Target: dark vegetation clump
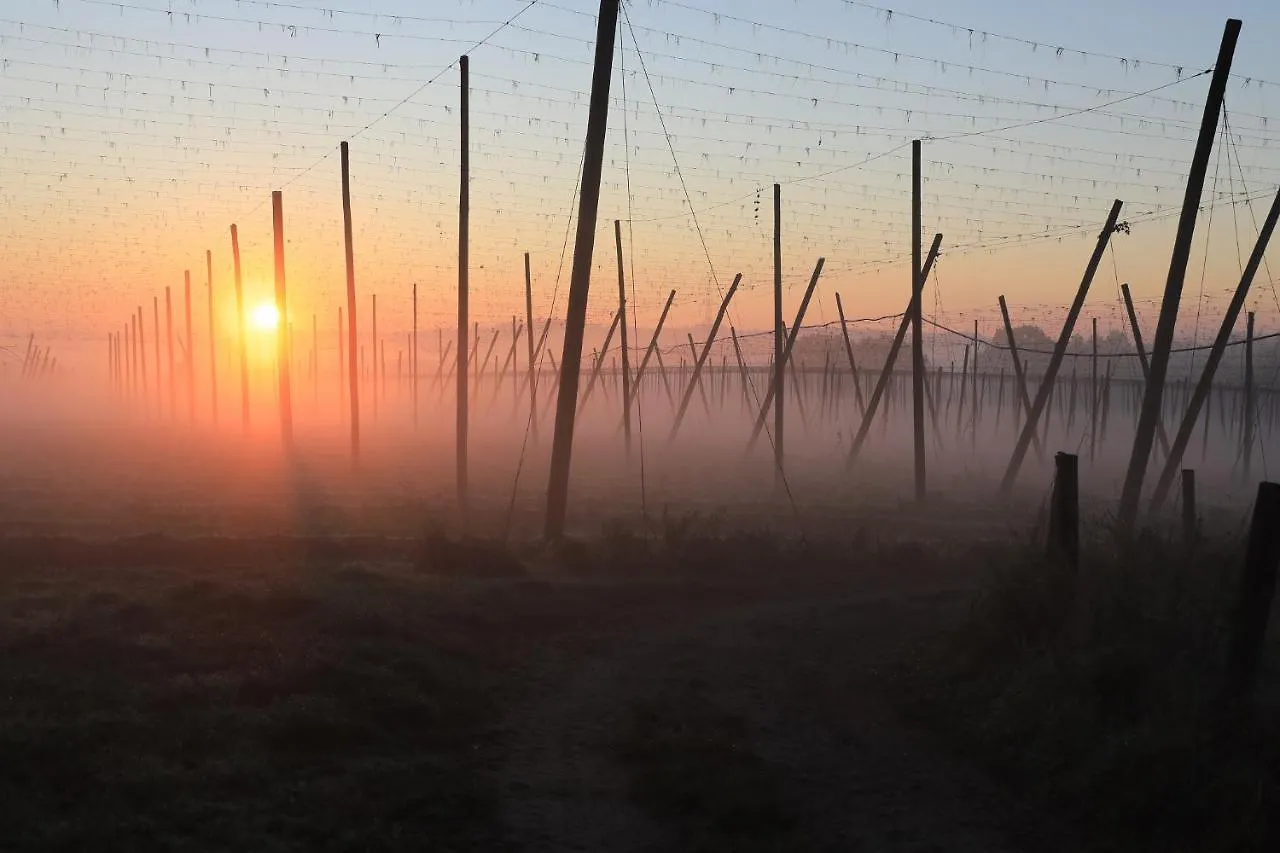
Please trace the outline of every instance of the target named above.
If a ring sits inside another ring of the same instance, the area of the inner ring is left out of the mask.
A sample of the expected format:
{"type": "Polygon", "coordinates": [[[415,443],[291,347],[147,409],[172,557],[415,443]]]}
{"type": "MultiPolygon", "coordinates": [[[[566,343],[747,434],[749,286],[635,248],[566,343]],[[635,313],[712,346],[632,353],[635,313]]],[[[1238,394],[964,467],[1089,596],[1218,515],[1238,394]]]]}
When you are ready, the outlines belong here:
{"type": "Polygon", "coordinates": [[[1016,782],[1131,850],[1280,850],[1280,674],[1276,670],[1275,619],[1257,694],[1247,703],[1223,700],[1227,626],[1245,550],[1240,539],[1201,542],[1195,549],[1147,532],[1129,543],[1110,536],[1087,544],[1072,595],[1063,591],[1063,569],[1037,550],[1014,551],[995,561],[963,627],[947,638],[942,649],[925,653],[908,679],[920,710],[1016,782]]]}

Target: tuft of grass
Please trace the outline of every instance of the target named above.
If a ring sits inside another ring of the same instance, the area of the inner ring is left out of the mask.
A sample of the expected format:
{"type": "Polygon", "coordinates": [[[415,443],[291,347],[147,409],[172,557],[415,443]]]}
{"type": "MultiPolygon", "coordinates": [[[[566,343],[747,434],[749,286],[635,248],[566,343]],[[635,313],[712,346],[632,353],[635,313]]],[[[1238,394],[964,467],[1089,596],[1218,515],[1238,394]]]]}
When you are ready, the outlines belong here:
{"type": "Polygon", "coordinates": [[[1280,850],[1280,729],[1274,682],[1265,686],[1252,710],[1221,705],[1227,606],[1242,558],[1243,543],[1233,540],[1206,541],[1193,551],[1157,534],[1146,532],[1128,541],[1109,536],[1087,544],[1072,596],[1066,594],[1063,570],[1034,550],[1015,549],[994,560],[965,624],[910,675],[925,712],[967,747],[1028,788],[1135,850],[1280,850]]]}

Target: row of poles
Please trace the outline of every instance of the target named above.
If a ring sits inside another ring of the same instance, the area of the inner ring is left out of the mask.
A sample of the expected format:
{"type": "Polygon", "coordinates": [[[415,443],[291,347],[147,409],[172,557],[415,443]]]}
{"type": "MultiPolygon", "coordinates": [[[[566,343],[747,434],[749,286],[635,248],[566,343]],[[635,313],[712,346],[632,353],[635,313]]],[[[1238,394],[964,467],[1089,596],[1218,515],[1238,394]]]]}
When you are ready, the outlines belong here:
{"type": "MultiPolygon", "coordinates": [[[[551,540],[563,535],[575,420],[578,409],[587,302],[597,219],[618,0],[601,0],[575,242],[556,395],[556,409],[544,533],[551,540]]],[[[1172,344],[1173,331],[1199,200],[1240,22],[1229,20],[1212,81],[1176,236],[1173,259],[1150,357],[1143,349],[1127,288],[1123,290],[1146,382],[1119,517],[1131,524],[1155,437],[1161,430],[1159,417],[1172,344]]],[[[935,235],[926,255],[922,244],[921,142],[912,144],[912,267],[910,300],[893,337],[888,358],[864,405],[856,381],[862,416],[847,457],[851,466],[864,445],[908,330],[911,334],[911,380],[915,496],[922,501],[927,494],[925,423],[927,393],[921,306],[923,287],[941,246],[942,234],[935,235]]],[[[465,520],[468,501],[469,357],[478,347],[469,317],[469,59],[460,58],[460,156],[457,332],[455,338],[457,502],[465,520]]],[[[1118,220],[1123,203],[1116,199],[1104,225],[1034,397],[1029,393],[1003,296],[1000,304],[1015,373],[1016,403],[1026,415],[1000,485],[1008,494],[1033,443],[1098,265],[1113,233],[1128,227],[1118,220]]],[[[768,383],[749,442],[753,447],[763,432],[772,444],[777,484],[785,487],[786,378],[796,340],[825,261],[819,257],[795,319],[788,328],[783,318],[782,279],[781,187],[775,183],[773,250],[774,317],[772,365],[768,383]],[[772,432],[766,428],[772,410],[772,432]]],[[[1154,509],[1162,503],[1213,381],[1213,377],[1280,212],[1278,193],[1180,424],[1168,450],[1151,502],[1154,509]]],[[[360,459],[360,419],[357,308],[352,232],[348,143],[340,145],[346,283],[345,362],[352,459],[360,459]]],[[[275,267],[275,306],[281,320],[277,335],[280,426],[286,447],[293,443],[293,421],[283,228],[282,193],[272,194],[275,267]]],[[[629,365],[627,306],[620,223],[615,222],[618,264],[619,303],[608,338],[620,330],[624,439],[630,451],[633,392],[645,373],[675,293],[670,296],[635,376],[629,365]]],[[[678,403],[670,437],[679,430],[741,277],[739,273],[725,294],[702,350],[690,340],[693,374],[678,403]]],[[[535,346],[528,255],[524,257],[531,428],[536,426],[536,368],[549,328],[549,317],[535,346]]],[[[249,424],[249,404],[243,299],[236,225],[231,226],[238,316],[243,422],[249,424]]],[[[132,347],[145,360],[141,309],[111,341],[113,364],[120,364],[122,348],[132,347]]],[[[185,281],[188,404],[194,418],[194,360],[191,354],[190,274],[185,281]]],[[[410,364],[417,412],[418,341],[415,285],[410,364]]],[[[171,409],[175,398],[170,295],[165,289],[171,409]]],[[[216,389],[215,332],[210,308],[210,379],[216,389]]],[[[842,304],[837,300],[850,367],[857,373],[842,304]]],[[[745,392],[754,396],[754,388],[733,334],[745,392]]],[[[604,362],[602,352],[587,384],[588,397],[604,362]]],[[[156,351],[158,387],[160,354],[157,334],[156,351]]]]}

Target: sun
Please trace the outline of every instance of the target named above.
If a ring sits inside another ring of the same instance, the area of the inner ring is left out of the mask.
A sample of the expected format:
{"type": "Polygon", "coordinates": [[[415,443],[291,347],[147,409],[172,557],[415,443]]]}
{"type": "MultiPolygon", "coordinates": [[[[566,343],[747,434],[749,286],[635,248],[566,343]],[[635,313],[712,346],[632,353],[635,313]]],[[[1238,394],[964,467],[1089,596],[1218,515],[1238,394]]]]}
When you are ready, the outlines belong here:
{"type": "Polygon", "coordinates": [[[261,331],[275,331],[278,327],[280,319],[279,312],[274,304],[268,303],[263,303],[254,308],[251,315],[251,320],[253,327],[261,331]]]}

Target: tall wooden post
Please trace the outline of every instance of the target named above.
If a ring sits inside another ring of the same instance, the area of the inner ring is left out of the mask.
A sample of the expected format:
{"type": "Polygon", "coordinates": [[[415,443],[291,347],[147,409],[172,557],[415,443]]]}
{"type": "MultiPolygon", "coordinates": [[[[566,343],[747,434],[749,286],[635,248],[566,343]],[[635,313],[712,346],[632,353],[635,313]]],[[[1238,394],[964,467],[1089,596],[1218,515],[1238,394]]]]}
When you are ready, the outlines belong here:
{"type": "Polygon", "coordinates": [[[247,432],[249,428],[250,418],[250,397],[247,352],[246,320],[243,293],[241,262],[237,226],[233,223],[230,227],[233,257],[234,280],[238,326],[238,341],[242,414],[242,429],[247,432]]]}
{"type": "Polygon", "coordinates": [[[619,312],[621,316],[620,341],[621,350],[623,414],[625,451],[630,458],[632,438],[630,414],[631,389],[626,304],[624,265],[620,221],[615,219],[614,225],[617,262],[619,302],[619,312]]]}
{"type": "MultiPolygon", "coordinates": [[[[1262,227],[1246,267],[1225,313],[1217,335],[1205,363],[1202,374],[1188,403],[1187,410],[1180,424],[1153,493],[1151,504],[1153,511],[1161,506],[1171,488],[1175,470],[1180,463],[1190,440],[1201,409],[1207,399],[1216,370],[1221,361],[1256,272],[1262,261],[1269,241],[1280,218],[1280,192],[1278,192],[1262,227]]],[[[1252,379],[1252,353],[1246,350],[1246,379],[1252,379]]],[[[1252,320],[1249,319],[1248,340],[1252,340],[1252,320]]]]}
{"type": "Polygon", "coordinates": [[[274,247],[275,308],[280,319],[277,331],[277,368],[279,384],[279,399],[282,440],[287,448],[292,448],[293,434],[291,387],[291,353],[287,307],[284,244],[285,246],[281,191],[272,191],[274,247]]]}
{"type": "Polygon", "coordinates": [[[213,424],[217,427],[218,421],[218,399],[216,345],[216,327],[212,270],[211,250],[206,250],[207,283],[208,291],[210,372],[211,416],[213,424]]]}
{"type": "Polygon", "coordinates": [[[357,301],[354,268],[353,237],[350,189],[349,148],[347,141],[340,143],[341,165],[341,186],[344,226],[344,243],[347,299],[347,345],[349,386],[350,400],[351,451],[353,462],[358,461],[360,453],[359,380],[359,365],[357,361],[357,301]]]}
{"type": "Polygon", "coordinates": [[[1251,459],[1254,440],[1255,406],[1254,373],[1253,366],[1254,312],[1248,312],[1246,324],[1244,399],[1242,450],[1242,477],[1247,480],[1251,475],[1251,459]]]}
{"type": "Polygon", "coordinates": [[[371,317],[371,335],[373,362],[371,377],[372,399],[372,412],[375,423],[378,418],[379,389],[378,374],[379,341],[377,330],[377,293],[371,295],[372,300],[371,317]]]}
{"type": "MultiPolygon", "coordinates": [[[[129,339],[125,342],[130,349],[131,358],[129,378],[131,387],[131,393],[136,396],[140,382],[138,376],[139,370],[137,320],[135,316],[131,315],[128,330],[129,339]]],[[[47,359],[48,348],[46,348],[46,359],[47,359]]]]}
{"type": "Polygon", "coordinates": [[[781,245],[781,209],[780,184],[775,183],[773,189],[774,233],[773,237],[774,285],[774,341],[772,386],[774,409],[774,452],[775,488],[780,488],[784,481],[784,423],[785,393],[784,324],[782,302],[781,245]]]}
{"type": "Polygon", "coordinates": [[[545,535],[549,540],[562,539],[567,508],[568,487],[578,386],[598,208],[613,56],[619,6],[619,0],[601,0],[599,13],[589,114],[584,153],[578,222],[568,304],[549,483],[545,535]]]}
{"type": "Polygon", "coordinates": [[[527,344],[528,370],[527,377],[530,398],[529,417],[530,430],[536,439],[537,433],[537,400],[536,377],[537,370],[533,329],[530,254],[525,252],[524,259],[525,303],[526,310],[527,344]]]}
{"type": "Polygon", "coordinates": [[[169,407],[170,419],[176,419],[176,380],[173,341],[173,319],[171,293],[168,285],[165,289],[166,305],[166,324],[167,354],[169,378],[169,407]]]}
{"type": "Polygon", "coordinates": [[[1040,417],[1049,401],[1061,363],[1098,265],[1116,225],[1123,202],[1117,198],[1097,240],[1096,245],[1068,314],[1034,401],[1001,483],[1001,492],[1007,495],[1016,479],[1040,417]]]}
{"type": "Polygon", "coordinates": [[[469,304],[469,58],[463,55],[460,59],[460,158],[458,276],[458,311],[456,393],[456,486],[459,509],[465,524],[468,502],[468,420],[469,412],[467,359],[470,350],[468,338],[469,304]]]}
{"type": "Polygon", "coordinates": [[[186,338],[185,367],[189,417],[191,423],[195,423],[195,383],[194,360],[194,346],[191,299],[190,274],[189,270],[184,272],[184,299],[186,338]]]}
{"type": "Polygon", "coordinates": [[[1201,195],[1241,23],[1238,19],[1228,19],[1213,72],[1196,146],[1189,174],[1152,350],[1151,364],[1121,498],[1117,519],[1122,530],[1131,528],[1136,520],[1145,476],[1154,438],[1156,424],[1160,420],[1164,388],[1182,291],[1193,239],[1197,210],[1201,202],[1201,195]]]}
{"type": "Polygon", "coordinates": [[[924,427],[925,411],[923,388],[925,366],[922,327],[922,295],[923,287],[921,259],[921,140],[912,141],[912,222],[911,245],[912,259],[911,306],[909,310],[912,332],[912,381],[914,472],[915,497],[917,501],[924,501],[927,491],[925,433],[924,427]]]}

